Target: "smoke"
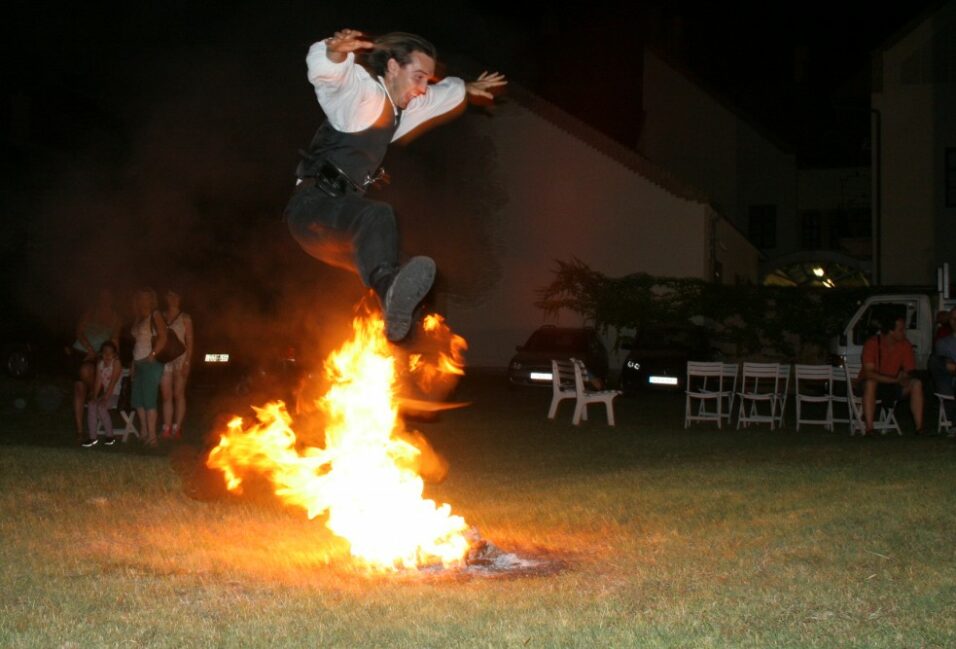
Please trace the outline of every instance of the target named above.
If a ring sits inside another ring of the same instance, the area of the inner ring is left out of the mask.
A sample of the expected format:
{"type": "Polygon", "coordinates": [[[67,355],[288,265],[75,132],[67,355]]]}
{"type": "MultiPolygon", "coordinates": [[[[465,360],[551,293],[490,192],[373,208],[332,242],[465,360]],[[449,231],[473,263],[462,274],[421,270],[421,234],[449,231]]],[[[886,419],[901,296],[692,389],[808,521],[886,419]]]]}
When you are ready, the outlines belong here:
{"type": "Polygon", "coordinates": [[[227,336],[255,353],[297,337],[329,335],[348,319],[330,314],[346,313],[364,289],[347,273],[326,269],[303,253],[290,237],[280,216],[293,186],[297,153],[320,117],[304,75],[304,47],[292,40],[282,48],[259,48],[234,36],[219,42],[189,45],[176,50],[140,54],[124,68],[140,76],[126,80],[128,87],[110,94],[126,98],[114,108],[122,114],[123,134],[101,138],[78,150],[53,157],[29,224],[14,296],[28,315],[46,322],[75,321],[102,287],[112,288],[124,317],[130,317],[128,298],[136,287],[175,288],[184,296],[184,309],[193,314],[198,340],[227,336]]]}
{"type": "MultiPolygon", "coordinates": [[[[82,120],[70,112],[64,123],[41,125],[74,142],[46,157],[34,180],[41,189],[19,234],[24,240],[11,281],[20,310],[46,323],[69,323],[68,332],[102,286],[112,289],[122,313],[129,319],[129,298],[136,287],[175,288],[184,298],[184,309],[193,315],[198,342],[229,338],[249,354],[266,355],[293,342],[302,356],[320,358],[347,336],[354,303],[365,293],[358,279],[348,273],[325,267],[298,249],[280,217],[292,189],[298,149],[306,145],[322,117],[305,75],[304,55],[310,43],[347,24],[377,32],[406,28],[428,33],[422,16],[402,15],[412,26],[377,8],[337,9],[304,3],[266,15],[250,4],[225,17],[205,10],[204,26],[190,24],[180,45],[171,35],[185,15],[185,5],[148,18],[126,10],[121,19],[135,25],[144,42],[128,36],[100,49],[107,60],[95,61],[87,48],[83,66],[110,70],[94,77],[97,110],[82,120]]],[[[503,199],[494,177],[494,147],[475,133],[467,116],[413,143],[406,152],[391,150],[386,164],[396,169],[393,193],[407,252],[435,255],[441,267],[439,288],[454,298],[477,299],[498,276],[493,231],[494,212],[503,199]],[[426,206],[418,208],[419,182],[434,188],[426,206]]]]}

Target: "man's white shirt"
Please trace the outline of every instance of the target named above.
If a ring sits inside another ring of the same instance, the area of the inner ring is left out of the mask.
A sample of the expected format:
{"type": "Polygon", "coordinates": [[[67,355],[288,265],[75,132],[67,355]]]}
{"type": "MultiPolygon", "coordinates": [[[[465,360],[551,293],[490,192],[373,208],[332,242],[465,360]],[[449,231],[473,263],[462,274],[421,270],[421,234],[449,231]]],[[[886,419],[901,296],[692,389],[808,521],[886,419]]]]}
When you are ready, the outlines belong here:
{"type": "MultiPolygon", "coordinates": [[[[360,65],[356,64],[354,54],[350,52],[344,61],[337,63],[328,59],[325,41],[318,41],[311,46],[307,55],[308,78],[314,87],[316,96],[331,126],[341,132],[354,133],[371,127],[381,115],[386,101],[391,101],[382,83],[374,78],[360,65]]],[[[465,81],[455,77],[447,77],[437,83],[429,85],[425,94],[413,98],[402,112],[401,121],[391,141],[397,140],[430,119],[453,110],[465,100],[465,81]]]]}

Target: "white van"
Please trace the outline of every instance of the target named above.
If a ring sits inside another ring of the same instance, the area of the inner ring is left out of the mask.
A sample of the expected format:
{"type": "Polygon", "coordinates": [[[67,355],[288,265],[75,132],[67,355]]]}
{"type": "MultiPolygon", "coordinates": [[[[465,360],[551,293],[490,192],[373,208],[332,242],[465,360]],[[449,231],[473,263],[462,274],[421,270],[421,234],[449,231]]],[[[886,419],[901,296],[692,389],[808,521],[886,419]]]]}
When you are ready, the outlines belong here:
{"type": "Polygon", "coordinates": [[[864,301],[847,323],[842,333],[831,341],[830,350],[840,364],[848,359],[857,361],[861,358],[863,343],[879,329],[881,319],[887,312],[906,313],[907,337],[913,345],[918,368],[925,368],[933,349],[933,340],[936,329],[937,315],[940,311],[947,311],[956,305],[956,299],[945,297],[943,293],[933,297],[925,293],[892,293],[871,296],[864,301]]]}

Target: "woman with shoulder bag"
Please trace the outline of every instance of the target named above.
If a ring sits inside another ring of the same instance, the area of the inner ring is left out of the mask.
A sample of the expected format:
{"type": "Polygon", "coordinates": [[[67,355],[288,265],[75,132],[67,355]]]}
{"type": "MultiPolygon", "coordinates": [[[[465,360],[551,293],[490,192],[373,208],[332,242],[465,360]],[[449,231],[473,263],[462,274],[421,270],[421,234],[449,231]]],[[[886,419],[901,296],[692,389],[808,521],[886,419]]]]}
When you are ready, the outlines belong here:
{"type": "Polygon", "coordinates": [[[167,307],[163,315],[169,331],[173,332],[184,345],[184,352],[166,363],[161,382],[161,388],[163,403],[163,425],[161,433],[162,440],[180,441],[186,409],[185,390],[189,375],[193,345],[193,325],[190,315],[181,310],[181,293],[169,288],[164,296],[167,307]]]}
{"type": "Polygon", "coordinates": [[[157,354],[161,353],[166,344],[167,334],[167,326],[157,307],[158,300],[155,291],[150,288],[143,288],[136,291],[134,298],[135,321],[132,327],[132,333],[135,341],[133,351],[131,405],[137,411],[141,427],[143,442],[147,447],[157,447],[156,429],[158,416],[158,400],[159,386],[163,372],[163,364],[156,360],[157,354]]]}

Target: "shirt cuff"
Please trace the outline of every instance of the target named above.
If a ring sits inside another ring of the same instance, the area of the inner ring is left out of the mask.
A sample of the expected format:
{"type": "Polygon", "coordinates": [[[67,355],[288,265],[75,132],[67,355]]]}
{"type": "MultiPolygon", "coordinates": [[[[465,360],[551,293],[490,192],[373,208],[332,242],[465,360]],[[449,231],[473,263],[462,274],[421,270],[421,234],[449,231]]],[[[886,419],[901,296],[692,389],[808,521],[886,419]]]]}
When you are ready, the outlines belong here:
{"type": "Polygon", "coordinates": [[[308,70],[308,77],[310,81],[317,79],[322,80],[329,80],[341,77],[344,73],[354,62],[354,53],[349,52],[344,61],[337,63],[332,61],[328,58],[326,42],[323,40],[312,44],[306,57],[306,61],[308,70]]]}

